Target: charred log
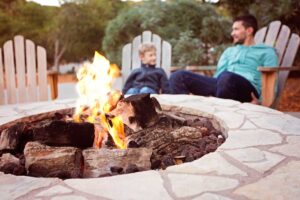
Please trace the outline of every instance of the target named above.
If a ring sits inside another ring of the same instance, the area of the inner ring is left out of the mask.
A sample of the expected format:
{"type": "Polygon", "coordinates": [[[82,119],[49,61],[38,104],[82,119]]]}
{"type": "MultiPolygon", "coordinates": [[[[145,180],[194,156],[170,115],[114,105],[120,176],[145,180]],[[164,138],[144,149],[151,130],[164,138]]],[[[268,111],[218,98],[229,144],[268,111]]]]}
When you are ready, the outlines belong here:
{"type": "Polygon", "coordinates": [[[167,113],[164,113],[159,119],[155,127],[150,127],[137,132],[134,132],[127,136],[128,144],[134,144],[135,146],[149,148],[153,149],[153,155],[151,158],[151,168],[154,169],[160,168],[164,169],[169,166],[186,162],[192,161],[201,157],[207,153],[214,151],[224,142],[224,138],[221,132],[216,131],[211,125],[209,129],[201,125],[206,125],[206,120],[193,119],[188,122],[183,119],[182,117],[167,113]],[[182,126],[182,124],[191,124],[194,126],[182,126]]]}
{"type": "Polygon", "coordinates": [[[138,95],[133,95],[123,99],[118,102],[117,106],[114,110],[109,113],[109,115],[114,116],[118,116],[122,118],[123,123],[127,125],[130,128],[135,131],[141,130],[147,127],[151,127],[152,126],[156,123],[158,119],[158,115],[156,111],[156,109],[160,109],[160,107],[157,100],[156,101],[151,98],[150,99],[150,94],[140,94],[138,95]]]}
{"type": "Polygon", "coordinates": [[[94,130],[94,125],[90,123],[77,123],[69,121],[64,121],[56,120],[52,121],[48,120],[38,128],[33,130],[33,140],[38,141],[44,144],[52,146],[69,146],[83,148],[92,147],[93,145],[95,135],[94,130]]]}

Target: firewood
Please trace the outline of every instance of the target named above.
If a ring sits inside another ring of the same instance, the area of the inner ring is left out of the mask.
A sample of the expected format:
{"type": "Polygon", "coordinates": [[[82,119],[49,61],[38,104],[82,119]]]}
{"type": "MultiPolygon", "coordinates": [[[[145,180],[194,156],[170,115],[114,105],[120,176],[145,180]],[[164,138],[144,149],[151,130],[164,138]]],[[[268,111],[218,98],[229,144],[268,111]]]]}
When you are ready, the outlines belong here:
{"type": "Polygon", "coordinates": [[[137,95],[133,95],[123,99],[119,101],[116,108],[109,113],[109,116],[118,116],[122,118],[123,123],[133,130],[136,131],[142,130],[144,128],[152,126],[156,123],[158,119],[158,115],[155,109],[159,109],[159,105],[157,99],[156,101],[151,98],[150,99],[150,94],[139,94],[137,95]]]}
{"type": "Polygon", "coordinates": [[[25,165],[28,175],[32,176],[41,177],[48,177],[71,178],[76,178],[81,177],[82,172],[81,171],[82,157],[81,150],[77,148],[71,147],[52,147],[41,144],[37,142],[28,142],[25,147],[24,151],[25,159],[26,160],[25,165]]]}
{"type": "Polygon", "coordinates": [[[0,141],[0,150],[17,150],[18,146],[20,142],[21,135],[23,134],[25,127],[26,126],[22,123],[18,123],[6,129],[1,132],[0,141]]]}
{"type": "Polygon", "coordinates": [[[83,177],[87,178],[107,176],[108,175],[112,175],[117,172],[120,173],[124,171],[139,171],[150,170],[151,168],[150,158],[152,154],[152,150],[145,148],[136,148],[130,149],[89,149],[83,150],[84,166],[83,177]],[[137,169],[133,169],[133,165],[136,165],[137,169]]]}
{"type": "Polygon", "coordinates": [[[70,121],[50,120],[33,130],[33,140],[38,141],[44,144],[52,146],[70,146],[82,148],[92,147],[93,145],[95,135],[94,126],[93,124],[85,122],[86,123],[77,123],[70,121]]]}
{"type": "Polygon", "coordinates": [[[25,175],[25,167],[20,164],[20,160],[14,156],[9,153],[4,153],[0,158],[0,171],[4,172],[5,173],[10,173],[16,175],[25,175]]]}

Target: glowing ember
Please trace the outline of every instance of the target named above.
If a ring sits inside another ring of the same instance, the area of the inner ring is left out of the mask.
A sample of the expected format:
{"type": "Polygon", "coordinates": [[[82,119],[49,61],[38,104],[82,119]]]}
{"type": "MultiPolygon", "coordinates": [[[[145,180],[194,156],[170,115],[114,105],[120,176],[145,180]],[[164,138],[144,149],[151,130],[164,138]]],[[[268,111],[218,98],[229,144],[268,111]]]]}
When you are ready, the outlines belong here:
{"type": "Polygon", "coordinates": [[[118,91],[112,91],[112,82],[115,77],[119,76],[119,68],[115,65],[110,65],[110,63],[105,57],[101,55],[97,52],[95,52],[94,60],[92,64],[86,64],[81,68],[79,70],[77,74],[78,81],[77,88],[79,95],[75,112],[74,119],[77,122],[87,121],[93,123],[100,123],[103,129],[95,128],[96,135],[95,143],[96,148],[100,148],[104,136],[108,133],[110,134],[118,148],[125,149],[126,147],[124,128],[122,120],[118,116],[108,119],[106,116],[106,114],[116,107],[117,104],[121,97],[121,93],[118,91]]]}

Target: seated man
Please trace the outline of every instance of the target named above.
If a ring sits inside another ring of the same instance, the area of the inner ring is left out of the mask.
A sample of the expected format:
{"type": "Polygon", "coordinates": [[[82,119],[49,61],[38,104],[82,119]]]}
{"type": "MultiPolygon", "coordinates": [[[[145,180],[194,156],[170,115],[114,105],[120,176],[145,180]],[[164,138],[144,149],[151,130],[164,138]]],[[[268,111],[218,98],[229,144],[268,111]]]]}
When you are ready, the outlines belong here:
{"type": "Polygon", "coordinates": [[[208,77],[187,71],[177,71],[170,76],[170,84],[174,94],[191,94],[206,96],[213,96],[221,98],[231,99],[243,102],[250,102],[257,103],[261,93],[261,74],[257,69],[258,66],[267,66],[272,67],[278,66],[278,59],[274,48],[263,44],[255,44],[254,35],[257,30],[257,21],[255,17],[250,15],[235,18],[233,23],[231,36],[233,37],[233,42],[235,46],[227,48],[222,54],[217,66],[217,70],[213,77],[208,77]]]}
{"type": "Polygon", "coordinates": [[[165,93],[171,93],[171,90],[169,86],[169,82],[166,74],[162,68],[156,68],[156,48],[154,44],[150,43],[142,43],[139,48],[139,55],[142,63],[140,68],[134,69],[129,76],[125,83],[123,90],[122,89],[123,94],[138,94],[145,93],[156,94],[160,92],[165,93]]]}

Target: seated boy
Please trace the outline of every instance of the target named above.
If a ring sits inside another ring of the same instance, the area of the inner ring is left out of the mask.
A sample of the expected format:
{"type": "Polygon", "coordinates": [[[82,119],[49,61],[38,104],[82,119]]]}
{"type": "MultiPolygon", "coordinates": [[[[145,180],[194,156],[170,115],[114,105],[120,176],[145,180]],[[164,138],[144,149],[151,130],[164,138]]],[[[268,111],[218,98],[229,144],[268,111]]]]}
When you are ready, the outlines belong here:
{"type": "Polygon", "coordinates": [[[126,81],[122,91],[124,95],[125,94],[138,94],[145,93],[156,94],[160,92],[165,93],[171,93],[171,91],[168,80],[166,74],[162,68],[156,68],[156,47],[151,43],[142,43],[139,48],[139,54],[141,61],[141,67],[133,70],[126,81]]]}

